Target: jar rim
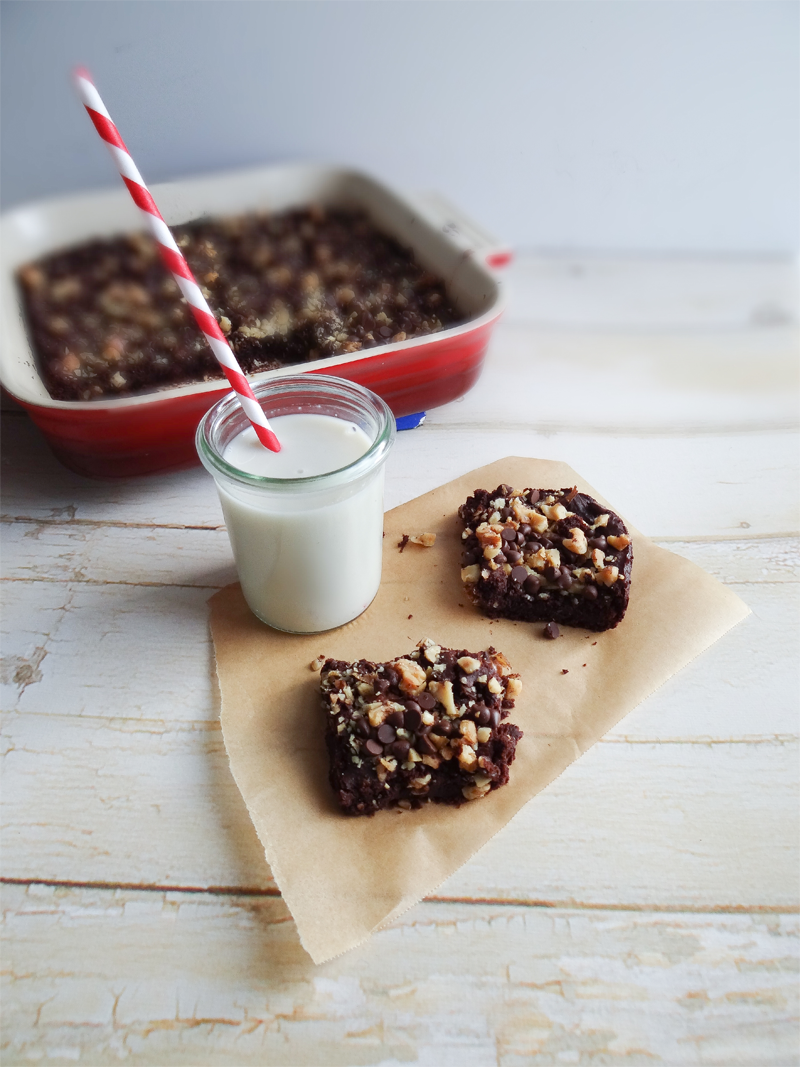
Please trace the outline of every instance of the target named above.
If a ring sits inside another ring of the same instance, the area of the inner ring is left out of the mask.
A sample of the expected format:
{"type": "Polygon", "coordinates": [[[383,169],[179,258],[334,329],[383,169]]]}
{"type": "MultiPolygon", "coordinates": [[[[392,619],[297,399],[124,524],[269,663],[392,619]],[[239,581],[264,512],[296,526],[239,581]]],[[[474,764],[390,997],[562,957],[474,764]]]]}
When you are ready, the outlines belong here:
{"type": "Polygon", "coordinates": [[[198,424],[195,439],[197,452],[202,464],[213,476],[219,474],[241,485],[277,491],[319,490],[335,484],[353,481],[368,473],[384,460],[395,439],[396,425],[392,411],[380,396],[357,383],[330,375],[304,373],[252,384],[255,397],[260,402],[266,396],[286,399],[307,394],[347,395],[349,399],[368,407],[378,424],[378,432],[366,452],[345,466],[320,474],[289,478],[277,478],[244,471],[225,460],[215,445],[213,431],[232,419],[236,419],[244,431],[250,424],[236,396],[232,390],[207,411],[198,424]]]}

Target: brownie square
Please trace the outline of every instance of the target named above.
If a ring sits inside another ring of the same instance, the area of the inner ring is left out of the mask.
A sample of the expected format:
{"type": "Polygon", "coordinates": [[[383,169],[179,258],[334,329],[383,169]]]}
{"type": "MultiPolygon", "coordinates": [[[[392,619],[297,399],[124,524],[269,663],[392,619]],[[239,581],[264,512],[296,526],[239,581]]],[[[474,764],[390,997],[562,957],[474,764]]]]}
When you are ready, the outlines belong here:
{"type": "Polygon", "coordinates": [[[327,659],[321,668],[321,689],[330,764],[329,780],[344,813],[369,816],[386,807],[418,808],[427,801],[457,805],[482,798],[507,782],[521,731],[506,719],[522,684],[502,654],[493,648],[478,652],[442,648],[430,640],[424,640],[408,656],[381,663],[362,660],[351,663],[327,659]]]}
{"type": "Polygon", "coordinates": [[[513,489],[503,483],[491,492],[479,488],[458,510],[464,524],[461,578],[472,601],[488,615],[526,621],[548,621],[601,632],[618,626],[628,606],[633,556],[631,541],[622,519],[588,495],[573,489],[513,489]]]}

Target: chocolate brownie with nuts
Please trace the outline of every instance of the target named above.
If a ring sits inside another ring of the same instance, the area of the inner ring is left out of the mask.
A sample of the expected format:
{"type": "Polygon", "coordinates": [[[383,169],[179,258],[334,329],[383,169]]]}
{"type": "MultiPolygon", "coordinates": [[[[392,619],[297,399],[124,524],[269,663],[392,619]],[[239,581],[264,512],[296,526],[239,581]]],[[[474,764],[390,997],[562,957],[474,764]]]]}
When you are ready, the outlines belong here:
{"type": "MultiPolygon", "coordinates": [[[[416,263],[410,250],[377,229],[363,211],[315,206],[278,213],[201,220],[172,228],[174,236],[246,374],[350,353],[441,331],[464,318],[448,298],[443,281],[416,263]]],[[[223,374],[172,277],[161,263],[155,242],[145,234],[133,233],[62,250],[20,268],[18,275],[31,339],[45,386],[54,399],[84,401],[221,378],[223,374]]]]}
{"type": "Polygon", "coordinates": [[[573,489],[514,489],[501,483],[492,493],[479,488],[458,510],[464,524],[461,577],[470,598],[488,615],[526,621],[548,621],[601,632],[618,626],[628,606],[633,556],[631,539],[621,518],[588,495],[573,489]]]}
{"type": "Polygon", "coordinates": [[[429,801],[458,805],[481,798],[508,782],[509,772],[522,731],[505,721],[522,684],[502,654],[491,648],[478,652],[442,648],[428,638],[407,656],[381,663],[361,660],[351,663],[327,658],[321,670],[322,703],[326,720],[326,741],[330,762],[329,781],[345,814],[368,815],[389,807],[416,808],[429,801]]]}

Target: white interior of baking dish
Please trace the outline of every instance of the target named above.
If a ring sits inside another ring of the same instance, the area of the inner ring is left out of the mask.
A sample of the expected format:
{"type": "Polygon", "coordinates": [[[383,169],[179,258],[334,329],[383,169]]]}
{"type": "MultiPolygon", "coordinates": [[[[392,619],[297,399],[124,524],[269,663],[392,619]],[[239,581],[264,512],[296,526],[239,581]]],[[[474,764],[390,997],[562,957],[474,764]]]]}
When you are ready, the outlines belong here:
{"type": "MultiPolygon", "coordinates": [[[[155,185],[151,191],[167,223],[175,225],[205,216],[219,216],[259,210],[279,211],[314,202],[329,206],[360,207],[369,214],[378,227],[413,249],[418,262],[444,279],[450,296],[469,321],[440,333],[351,354],[314,361],[314,370],[338,366],[397,349],[429,344],[437,338],[466,333],[499,315],[502,299],[499,283],[483,261],[494,246],[493,240],[439,197],[402,197],[365,174],[321,165],[289,165],[252,169],[155,185]]],[[[20,265],[54,251],[98,237],[106,237],[143,228],[141,217],[124,188],[118,191],[89,193],[22,206],[5,214],[0,223],[2,266],[0,273],[0,381],[18,399],[43,406],[95,409],[99,406],[140,406],[169,397],[220,389],[220,381],[174,386],[134,396],[85,402],[52,400],[42,383],[30,345],[14,273],[20,265]]],[[[296,372],[296,365],[251,376],[255,380],[296,372]]]]}

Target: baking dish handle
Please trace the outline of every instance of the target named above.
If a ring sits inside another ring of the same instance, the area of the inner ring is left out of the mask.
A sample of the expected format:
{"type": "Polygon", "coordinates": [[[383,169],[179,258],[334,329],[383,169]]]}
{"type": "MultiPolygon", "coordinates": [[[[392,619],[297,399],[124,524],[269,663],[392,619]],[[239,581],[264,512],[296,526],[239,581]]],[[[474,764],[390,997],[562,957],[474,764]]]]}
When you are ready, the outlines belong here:
{"type": "Polygon", "coordinates": [[[508,265],[513,260],[513,252],[511,248],[500,241],[474,222],[449,200],[434,190],[415,193],[413,201],[428,222],[469,253],[480,259],[490,268],[499,269],[508,265]]]}

